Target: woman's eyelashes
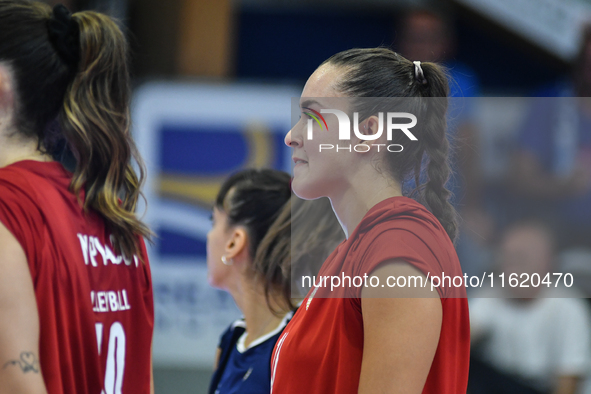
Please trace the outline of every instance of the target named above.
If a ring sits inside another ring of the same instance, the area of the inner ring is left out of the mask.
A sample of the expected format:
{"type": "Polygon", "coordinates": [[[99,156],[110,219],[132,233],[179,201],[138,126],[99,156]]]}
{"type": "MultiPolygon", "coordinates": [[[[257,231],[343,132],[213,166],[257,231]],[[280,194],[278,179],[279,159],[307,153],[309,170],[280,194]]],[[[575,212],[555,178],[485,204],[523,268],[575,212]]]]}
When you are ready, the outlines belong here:
{"type": "Polygon", "coordinates": [[[306,119],[312,119],[309,113],[310,112],[301,112],[300,114],[300,118],[298,119],[302,119],[302,117],[306,119]]]}

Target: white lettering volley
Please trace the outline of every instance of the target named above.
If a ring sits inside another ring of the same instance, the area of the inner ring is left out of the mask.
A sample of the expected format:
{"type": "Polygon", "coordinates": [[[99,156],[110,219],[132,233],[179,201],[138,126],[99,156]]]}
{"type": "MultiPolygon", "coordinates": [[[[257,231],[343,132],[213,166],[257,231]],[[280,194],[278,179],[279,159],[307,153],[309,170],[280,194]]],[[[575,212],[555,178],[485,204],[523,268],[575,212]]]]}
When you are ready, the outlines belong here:
{"type": "Polygon", "coordinates": [[[129,304],[126,290],[119,291],[91,291],[91,299],[93,307],[93,312],[113,312],[129,310],[131,308],[129,304]]]}

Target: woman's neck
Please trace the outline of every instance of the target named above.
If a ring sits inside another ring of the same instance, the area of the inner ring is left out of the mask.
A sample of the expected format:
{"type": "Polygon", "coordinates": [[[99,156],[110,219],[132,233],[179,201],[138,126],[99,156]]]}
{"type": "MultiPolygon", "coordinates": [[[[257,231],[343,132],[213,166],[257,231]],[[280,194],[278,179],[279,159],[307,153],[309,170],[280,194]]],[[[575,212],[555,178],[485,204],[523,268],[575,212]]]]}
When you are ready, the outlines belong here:
{"type": "Polygon", "coordinates": [[[252,342],[276,329],[285,316],[286,312],[282,313],[278,316],[272,312],[268,304],[265,296],[262,290],[256,291],[253,285],[245,284],[231,293],[236,303],[241,310],[244,316],[246,327],[246,337],[244,345],[248,347],[252,342]]]}
{"type": "Polygon", "coordinates": [[[39,150],[39,143],[34,139],[24,139],[16,137],[10,137],[3,131],[0,135],[0,168],[4,167],[17,162],[25,160],[31,160],[43,162],[53,161],[53,159],[50,155],[39,150]]]}
{"type": "Polygon", "coordinates": [[[342,193],[338,195],[329,196],[334,211],[344,231],[346,238],[351,234],[361,221],[367,212],[374,206],[380,202],[388,198],[398,196],[402,196],[402,188],[398,183],[375,171],[365,174],[363,174],[350,181],[349,187],[342,193]]]}

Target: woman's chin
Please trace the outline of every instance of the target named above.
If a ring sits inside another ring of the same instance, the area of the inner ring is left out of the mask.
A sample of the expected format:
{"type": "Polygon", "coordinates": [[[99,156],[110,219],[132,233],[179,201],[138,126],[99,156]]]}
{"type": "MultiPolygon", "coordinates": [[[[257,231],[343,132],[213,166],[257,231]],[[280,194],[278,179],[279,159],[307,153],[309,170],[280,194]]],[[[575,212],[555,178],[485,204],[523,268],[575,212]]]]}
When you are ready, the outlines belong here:
{"type": "Polygon", "coordinates": [[[208,284],[213,288],[215,288],[219,290],[224,290],[224,289],[219,279],[211,275],[208,275],[207,278],[208,284]]]}
{"type": "Polygon", "coordinates": [[[292,185],[292,190],[296,196],[302,199],[307,200],[314,200],[323,196],[318,194],[318,189],[300,180],[299,182],[295,176],[292,185]]]}

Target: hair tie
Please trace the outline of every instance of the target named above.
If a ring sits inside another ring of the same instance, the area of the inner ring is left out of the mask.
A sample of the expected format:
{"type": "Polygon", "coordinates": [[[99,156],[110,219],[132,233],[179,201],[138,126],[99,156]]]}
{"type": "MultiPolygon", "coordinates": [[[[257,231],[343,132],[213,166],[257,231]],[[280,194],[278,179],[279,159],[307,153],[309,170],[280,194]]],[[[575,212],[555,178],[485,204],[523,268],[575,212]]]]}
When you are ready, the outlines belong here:
{"type": "Polygon", "coordinates": [[[52,16],[48,22],[48,26],[49,38],[57,52],[64,62],[70,66],[77,66],[80,60],[80,31],[78,23],[73,19],[69,10],[63,4],[59,4],[54,7],[52,16]]]}
{"type": "Polygon", "coordinates": [[[425,77],[421,66],[421,62],[419,61],[413,61],[415,68],[415,79],[420,83],[424,85],[427,84],[427,81],[425,77]]]}

